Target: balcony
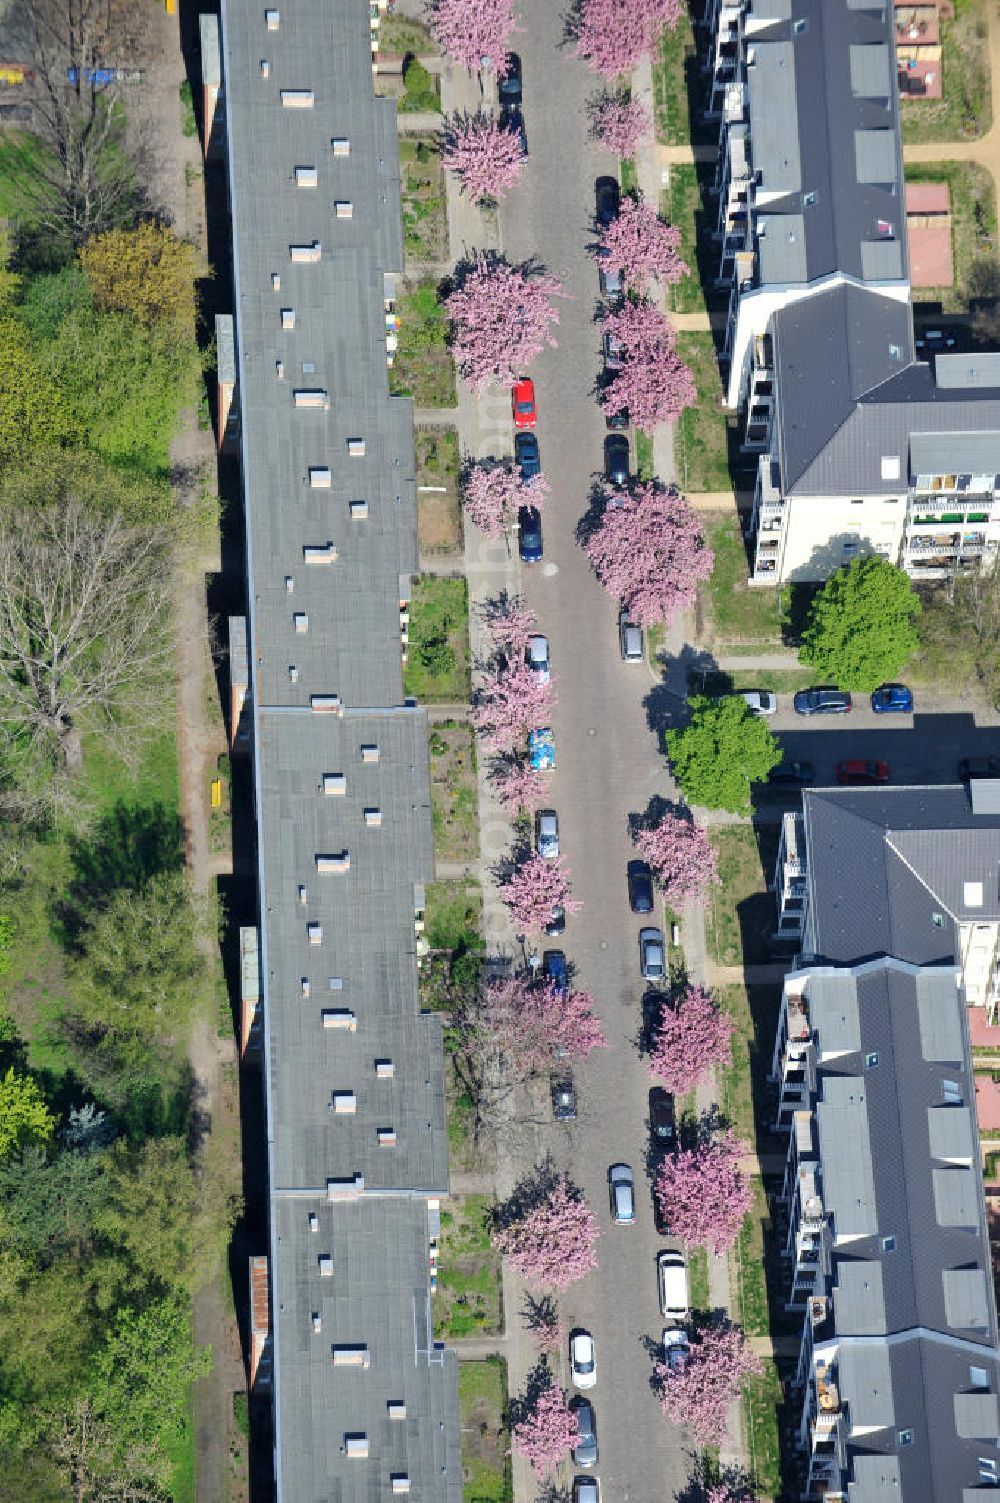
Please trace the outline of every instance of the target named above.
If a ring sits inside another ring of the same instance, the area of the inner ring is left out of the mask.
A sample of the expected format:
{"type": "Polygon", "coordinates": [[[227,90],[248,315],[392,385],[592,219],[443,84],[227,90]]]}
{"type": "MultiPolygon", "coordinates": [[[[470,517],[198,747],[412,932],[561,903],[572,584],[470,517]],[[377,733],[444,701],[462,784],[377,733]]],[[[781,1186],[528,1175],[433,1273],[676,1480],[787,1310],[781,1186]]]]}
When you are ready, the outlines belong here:
{"type": "MultiPolygon", "coordinates": [[[[786,995],[786,1005],[788,1038],[790,1042],[804,1042],[810,1040],[812,1031],[810,1024],[808,1002],[804,993],[786,995]]],[[[789,861],[785,866],[786,876],[793,865],[801,866],[801,863],[789,861]]]]}

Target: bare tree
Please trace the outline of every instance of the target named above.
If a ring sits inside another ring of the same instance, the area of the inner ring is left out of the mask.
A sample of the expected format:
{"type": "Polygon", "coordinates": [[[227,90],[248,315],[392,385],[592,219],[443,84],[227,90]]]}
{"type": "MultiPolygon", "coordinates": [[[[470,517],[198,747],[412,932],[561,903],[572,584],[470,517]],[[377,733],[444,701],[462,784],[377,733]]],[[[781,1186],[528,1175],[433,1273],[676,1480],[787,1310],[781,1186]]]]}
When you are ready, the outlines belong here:
{"type": "Polygon", "coordinates": [[[66,1478],[73,1503],[166,1503],[166,1497],[140,1448],[131,1445],[124,1456],[111,1426],[97,1414],[90,1397],[78,1397],[60,1417],[47,1446],[53,1459],[66,1478]]]}
{"type": "Polygon", "coordinates": [[[140,60],[142,9],[131,0],[24,0],[23,11],[35,77],[32,103],[49,153],[34,153],[29,166],[33,175],[34,214],[44,230],[75,249],[92,235],[128,219],[136,192],[141,132],[127,123],[122,101],[122,76],[140,60]]]}
{"type": "Polygon", "coordinates": [[[159,686],[153,679],[167,665],[170,648],[165,622],[170,585],[170,562],[162,530],[129,527],[119,515],[97,516],[71,497],[42,511],[0,514],[0,724],[9,749],[28,748],[33,758],[43,757],[60,773],[74,773],[82,764],[81,724],[96,725],[119,745],[145,721],[155,720],[159,686]]]}

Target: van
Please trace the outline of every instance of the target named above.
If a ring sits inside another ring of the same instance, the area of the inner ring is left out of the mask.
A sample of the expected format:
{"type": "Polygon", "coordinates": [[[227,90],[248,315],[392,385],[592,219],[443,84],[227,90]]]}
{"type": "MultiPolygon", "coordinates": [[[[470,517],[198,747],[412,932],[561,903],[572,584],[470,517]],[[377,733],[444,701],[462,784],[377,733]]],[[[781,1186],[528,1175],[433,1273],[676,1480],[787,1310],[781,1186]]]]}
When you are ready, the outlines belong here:
{"type": "Polygon", "coordinates": [[[657,1259],[660,1308],[664,1318],[672,1320],[677,1324],[685,1324],[689,1317],[689,1296],[687,1267],[684,1253],[678,1249],[661,1251],[657,1259]]]}

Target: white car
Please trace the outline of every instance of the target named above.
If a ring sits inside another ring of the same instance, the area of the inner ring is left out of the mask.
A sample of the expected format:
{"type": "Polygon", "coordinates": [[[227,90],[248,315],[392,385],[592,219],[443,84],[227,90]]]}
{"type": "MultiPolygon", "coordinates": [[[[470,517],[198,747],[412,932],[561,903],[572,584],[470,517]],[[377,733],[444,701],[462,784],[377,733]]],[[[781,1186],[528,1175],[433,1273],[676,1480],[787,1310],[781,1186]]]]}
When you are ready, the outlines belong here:
{"type": "Polygon", "coordinates": [[[657,1257],[659,1300],[662,1315],[680,1325],[684,1324],[689,1317],[689,1297],[687,1267],[684,1253],[680,1249],[662,1250],[657,1257]]]}
{"type": "Polygon", "coordinates": [[[769,717],[774,715],[777,710],[777,695],[769,690],[747,690],[741,692],[740,696],[754,715],[769,717]]]}
{"type": "Polygon", "coordinates": [[[684,1366],[689,1349],[689,1343],[686,1331],[681,1328],[675,1327],[664,1329],[662,1335],[663,1362],[674,1371],[684,1366]]]}
{"type": "Polygon", "coordinates": [[[590,1333],[584,1330],[578,1330],[572,1334],[570,1341],[570,1352],[572,1380],[577,1388],[584,1390],[592,1388],[596,1382],[596,1350],[594,1340],[590,1333]]]}
{"type": "Polygon", "coordinates": [[[526,663],[539,677],[542,683],[548,683],[550,679],[550,669],[549,646],[547,638],[540,634],[533,634],[528,637],[526,651],[526,663]]]}

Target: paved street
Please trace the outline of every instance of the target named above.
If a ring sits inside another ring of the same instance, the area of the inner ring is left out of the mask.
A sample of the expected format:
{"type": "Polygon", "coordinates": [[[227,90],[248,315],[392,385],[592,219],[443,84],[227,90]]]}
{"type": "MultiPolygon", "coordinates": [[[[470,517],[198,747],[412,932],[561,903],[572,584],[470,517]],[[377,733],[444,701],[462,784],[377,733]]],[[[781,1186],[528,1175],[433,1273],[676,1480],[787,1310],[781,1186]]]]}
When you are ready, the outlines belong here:
{"type": "Polygon", "coordinates": [[[524,114],[532,159],[519,187],[504,201],[504,248],[513,260],[536,256],[564,285],[558,349],[547,351],[533,366],[540,413],[538,431],[543,467],[552,489],[545,513],[545,562],[523,571],[523,590],[549,640],[560,701],[554,719],[559,764],[552,778],[552,802],[561,814],[561,840],[584,911],[570,919],[562,943],[582,985],[593,992],[611,1046],[576,1071],[581,1112],[576,1124],[539,1131],[537,1146],[568,1166],[601,1220],[600,1269],[568,1292],[561,1305],[568,1325],[585,1325],[597,1339],[598,1382],[594,1391],[603,1496],[643,1503],[673,1495],[690,1477],[690,1458],[681,1436],[663,1418],[650,1388],[650,1357],[645,1345],[661,1332],[655,1273],[656,1238],[645,1172],[648,1075],[637,1058],[634,1043],[639,1024],[638,920],[628,910],[624,867],[631,853],[626,818],[670,786],[642,705],[654,682],[645,666],[624,666],[619,657],[615,606],[597,584],[573,533],[603,462],[604,424],[593,394],[600,363],[600,335],[593,319],[598,296],[598,274],[586,247],[593,240],[594,178],[618,165],[587,139],[586,99],[597,91],[597,79],[561,47],[562,17],[558,6],[524,8],[524,31],[515,38],[524,66],[524,114]],[[637,1176],[638,1221],[634,1227],[613,1227],[609,1219],[607,1166],[618,1159],[630,1162],[637,1176]]]}

